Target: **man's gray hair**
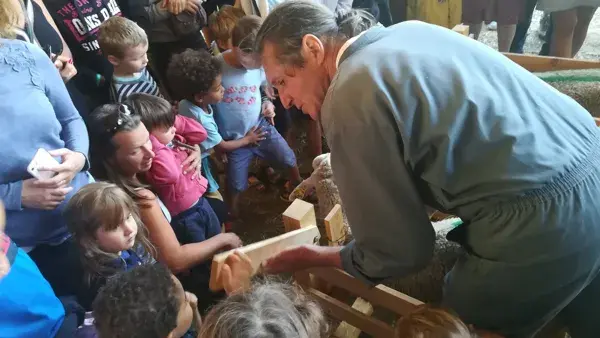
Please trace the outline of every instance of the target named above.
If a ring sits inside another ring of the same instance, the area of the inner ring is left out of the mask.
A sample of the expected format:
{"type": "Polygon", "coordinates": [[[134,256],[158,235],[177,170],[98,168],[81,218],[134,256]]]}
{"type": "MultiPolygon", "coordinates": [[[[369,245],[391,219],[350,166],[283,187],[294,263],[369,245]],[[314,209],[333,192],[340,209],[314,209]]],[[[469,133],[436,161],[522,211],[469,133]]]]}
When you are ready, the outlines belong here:
{"type": "Polygon", "coordinates": [[[366,11],[353,9],[349,11],[336,15],[323,5],[314,2],[302,0],[290,0],[276,6],[264,21],[256,37],[256,51],[262,53],[265,43],[269,42],[277,46],[278,59],[282,64],[302,66],[304,61],[301,55],[302,40],[305,35],[310,34],[314,35],[325,42],[329,40],[347,40],[370,28],[376,24],[375,18],[366,11]]]}

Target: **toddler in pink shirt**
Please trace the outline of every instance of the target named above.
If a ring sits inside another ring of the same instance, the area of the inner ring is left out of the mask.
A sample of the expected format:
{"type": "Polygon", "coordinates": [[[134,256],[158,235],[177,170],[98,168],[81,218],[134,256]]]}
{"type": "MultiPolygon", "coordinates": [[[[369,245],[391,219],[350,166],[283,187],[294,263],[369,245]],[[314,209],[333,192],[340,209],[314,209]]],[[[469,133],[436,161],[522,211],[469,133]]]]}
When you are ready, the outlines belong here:
{"type": "MultiPolygon", "coordinates": [[[[198,144],[207,138],[206,130],[195,120],[174,114],[171,105],[164,99],[154,96],[140,93],[131,95],[126,102],[136,114],[140,115],[142,121],[150,133],[150,140],[155,157],[153,158],[151,168],[146,172],[144,177],[165,205],[173,217],[171,223],[178,240],[183,244],[195,243],[203,241],[221,232],[221,222],[207,199],[203,196],[207,188],[207,181],[200,173],[200,168],[188,168],[182,165],[189,155],[189,150],[199,149],[198,144]]],[[[224,203],[215,199],[212,203],[224,203]]]]}

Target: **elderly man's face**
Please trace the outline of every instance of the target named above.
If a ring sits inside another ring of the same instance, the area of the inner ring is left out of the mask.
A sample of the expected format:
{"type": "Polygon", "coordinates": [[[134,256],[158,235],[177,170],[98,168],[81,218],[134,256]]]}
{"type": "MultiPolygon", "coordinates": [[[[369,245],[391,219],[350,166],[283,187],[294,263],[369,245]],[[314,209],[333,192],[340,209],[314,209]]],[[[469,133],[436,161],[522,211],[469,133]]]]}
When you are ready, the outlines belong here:
{"type": "Polygon", "coordinates": [[[301,67],[282,65],[277,58],[278,51],[276,46],[268,42],[265,45],[261,56],[264,69],[268,80],[278,91],[282,104],[287,108],[295,106],[306,114],[310,115],[314,120],[318,120],[319,115],[323,101],[327,92],[330,82],[324,62],[324,56],[325,52],[320,44],[314,44],[315,41],[309,41],[304,44],[302,54],[306,63],[301,67]]]}

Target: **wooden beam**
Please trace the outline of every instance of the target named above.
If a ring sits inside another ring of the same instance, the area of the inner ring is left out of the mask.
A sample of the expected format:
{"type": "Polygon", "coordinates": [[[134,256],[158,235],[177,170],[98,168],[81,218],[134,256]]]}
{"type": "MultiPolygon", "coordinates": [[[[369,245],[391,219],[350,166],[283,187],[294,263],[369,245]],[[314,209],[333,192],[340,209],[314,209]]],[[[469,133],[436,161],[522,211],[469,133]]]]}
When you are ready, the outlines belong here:
{"type": "Polygon", "coordinates": [[[325,218],[324,220],[326,232],[328,240],[329,246],[334,246],[343,245],[344,240],[346,235],[346,230],[343,221],[343,214],[341,206],[338,204],[336,204],[325,218]]]}
{"type": "Polygon", "coordinates": [[[586,60],[543,56],[524,54],[502,53],[507,57],[524,68],[531,72],[540,72],[566,70],[589,69],[595,69],[600,68],[600,61],[592,60],[586,60]]]}
{"type": "Polygon", "coordinates": [[[287,232],[299,229],[303,227],[317,225],[314,207],[312,204],[299,199],[296,199],[284,212],[282,216],[286,233],[287,232]]]}
{"type": "Polygon", "coordinates": [[[356,310],[344,303],[315,289],[309,289],[307,292],[314,296],[316,300],[320,303],[322,307],[334,317],[350,323],[365,332],[375,337],[389,338],[394,336],[394,332],[392,327],[379,320],[370,317],[356,310]]]}
{"type": "Polygon", "coordinates": [[[319,238],[320,234],[318,228],[313,225],[293,231],[255,243],[219,254],[214,256],[211,267],[211,273],[209,287],[214,291],[218,291],[223,289],[222,281],[220,275],[223,264],[227,257],[235,251],[239,251],[248,255],[252,262],[253,274],[255,274],[263,261],[273,256],[290,247],[305,244],[314,244],[315,240],[319,238]]]}
{"type": "Polygon", "coordinates": [[[331,268],[312,268],[307,271],[335,286],[347,290],[352,294],[362,298],[374,305],[386,308],[401,316],[405,315],[411,312],[418,306],[424,303],[398,291],[383,285],[378,285],[374,287],[370,287],[359,280],[340,270],[331,268]]]}
{"type": "MultiPolygon", "coordinates": [[[[333,337],[338,338],[358,338],[362,331],[358,328],[344,321],[338,326],[333,335],[333,337]]],[[[372,305],[368,302],[361,298],[357,298],[353,304],[351,308],[367,316],[371,316],[374,310],[372,305]]]]}
{"type": "Polygon", "coordinates": [[[468,25],[460,24],[453,27],[452,30],[460,34],[468,37],[469,35],[469,27],[468,25]]]}

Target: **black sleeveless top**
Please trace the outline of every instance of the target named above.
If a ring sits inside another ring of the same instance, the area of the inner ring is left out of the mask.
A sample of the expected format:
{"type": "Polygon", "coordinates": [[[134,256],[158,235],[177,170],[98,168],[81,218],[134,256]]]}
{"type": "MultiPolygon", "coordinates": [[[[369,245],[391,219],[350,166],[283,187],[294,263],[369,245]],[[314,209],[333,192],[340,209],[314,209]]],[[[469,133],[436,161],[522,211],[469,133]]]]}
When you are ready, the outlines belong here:
{"type": "MultiPolygon", "coordinates": [[[[47,52],[52,52],[53,54],[60,55],[63,49],[63,45],[60,36],[46,18],[41,8],[36,1],[30,0],[33,6],[34,20],[33,30],[36,38],[43,50],[47,52]]],[[[17,39],[27,41],[21,34],[17,34],[17,39]]],[[[23,31],[27,32],[27,25],[23,31]]],[[[28,13],[24,13],[25,17],[28,13]]]]}

